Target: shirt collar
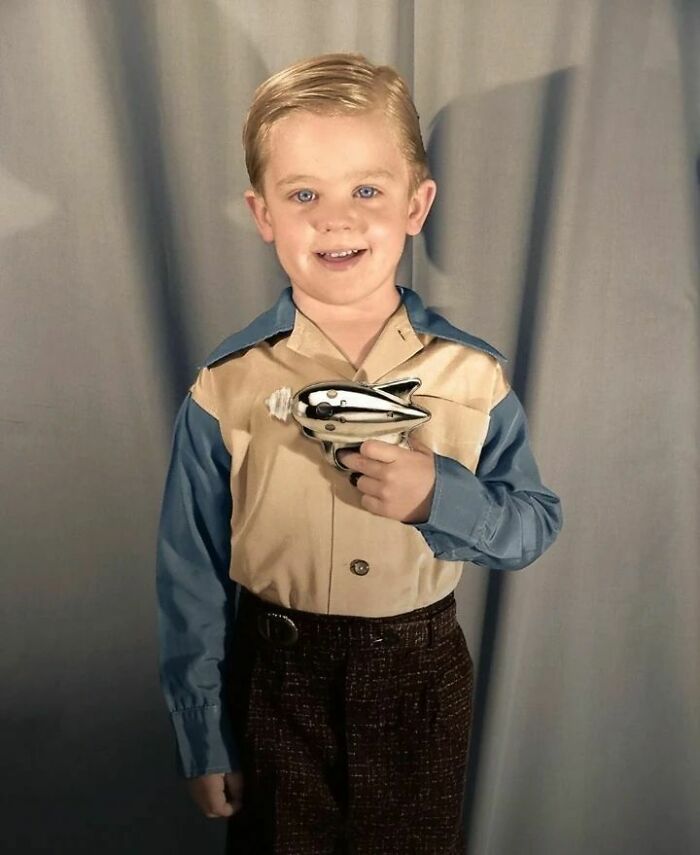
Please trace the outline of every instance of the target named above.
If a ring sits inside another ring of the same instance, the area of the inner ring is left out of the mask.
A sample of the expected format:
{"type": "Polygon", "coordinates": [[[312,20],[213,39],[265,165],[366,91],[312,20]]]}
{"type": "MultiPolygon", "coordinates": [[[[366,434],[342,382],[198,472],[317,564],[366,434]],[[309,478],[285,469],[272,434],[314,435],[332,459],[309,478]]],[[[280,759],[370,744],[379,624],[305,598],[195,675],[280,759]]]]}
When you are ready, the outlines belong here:
{"type": "Polygon", "coordinates": [[[422,350],[432,336],[417,334],[411,325],[405,304],[401,300],[394,312],[385,322],[359,365],[355,366],[344,353],[342,348],[313,321],[300,311],[296,312],[294,328],[285,340],[286,348],[327,367],[332,376],[339,376],[355,382],[374,383],[393,369],[404,364],[412,356],[422,350]]]}
{"type": "MultiPolygon", "coordinates": [[[[296,307],[292,298],[292,289],[291,285],[283,290],[275,304],[257,317],[244,328],[225,339],[207,358],[204,364],[209,367],[222,359],[240,352],[276,335],[292,331],[295,325],[296,307]]],[[[429,307],[424,307],[422,300],[415,290],[399,285],[397,287],[414,331],[425,333],[447,340],[466,345],[482,351],[506,363],[506,357],[485,341],[455,327],[442,316],[429,307]]]]}

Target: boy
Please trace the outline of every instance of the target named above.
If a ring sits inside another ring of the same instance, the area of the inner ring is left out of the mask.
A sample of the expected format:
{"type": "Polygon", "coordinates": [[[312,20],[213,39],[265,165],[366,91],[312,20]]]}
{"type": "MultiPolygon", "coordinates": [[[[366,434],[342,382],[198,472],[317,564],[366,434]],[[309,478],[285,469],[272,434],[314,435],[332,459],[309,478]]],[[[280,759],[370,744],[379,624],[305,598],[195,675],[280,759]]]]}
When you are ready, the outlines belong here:
{"type": "Polygon", "coordinates": [[[556,538],[562,521],[559,498],[541,483],[528,441],[525,415],[502,370],[498,351],[425,308],[416,293],[395,283],[406,235],[419,234],[435,196],[414,105],[404,82],[391,67],[375,67],[360,54],[328,54],[295,64],[270,78],[257,89],[242,135],[252,188],[244,194],[261,237],[274,246],[291,283],[273,307],[220,345],[203,364],[178,413],[160,523],[157,562],[162,682],[177,737],[179,767],[199,808],[209,817],[228,817],[228,852],[305,854],[347,852],[412,855],[463,852],[461,807],[469,741],[473,666],[455,611],[454,592],[465,560],[496,569],[516,569],[532,563],[556,538]],[[431,414],[402,444],[375,438],[337,454],[346,471],[328,462],[320,445],[291,422],[273,417],[269,404],[274,391],[322,382],[384,384],[413,377],[421,381],[409,401],[431,414]]]}

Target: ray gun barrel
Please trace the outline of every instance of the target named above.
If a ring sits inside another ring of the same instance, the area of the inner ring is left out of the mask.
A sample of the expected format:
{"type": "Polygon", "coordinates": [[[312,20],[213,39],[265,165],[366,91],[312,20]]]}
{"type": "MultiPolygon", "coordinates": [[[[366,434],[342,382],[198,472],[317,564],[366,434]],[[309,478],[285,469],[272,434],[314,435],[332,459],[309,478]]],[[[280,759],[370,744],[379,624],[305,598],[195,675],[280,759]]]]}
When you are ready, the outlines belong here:
{"type": "Polygon", "coordinates": [[[373,438],[408,448],[407,434],[431,418],[430,412],[411,402],[411,395],[421,384],[421,379],[412,377],[379,384],[367,384],[344,380],[331,380],[307,385],[294,394],[289,387],[275,390],[265,402],[272,416],[286,422],[290,414],[299,425],[304,436],[322,444],[326,459],[340,470],[349,471],[336,456],[341,449],[357,450],[366,439],[373,438]]]}

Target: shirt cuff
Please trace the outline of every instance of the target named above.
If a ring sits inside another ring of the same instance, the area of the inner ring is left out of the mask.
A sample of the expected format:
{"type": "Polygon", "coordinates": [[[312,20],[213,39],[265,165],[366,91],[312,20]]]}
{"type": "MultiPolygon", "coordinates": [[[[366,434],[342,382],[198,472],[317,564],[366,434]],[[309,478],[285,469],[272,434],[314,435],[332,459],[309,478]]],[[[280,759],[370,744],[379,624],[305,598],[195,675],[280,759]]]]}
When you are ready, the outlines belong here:
{"type": "Polygon", "coordinates": [[[436,533],[453,537],[462,543],[478,549],[485,535],[491,528],[490,523],[493,513],[499,509],[491,498],[488,491],[471,471],[453,458],[435,454],[436,478],[433,498],[429,518],[423,523],[413,524],[419,530],[431,548],[436,545],[431,542],[431,535],[436,533]]]}
{"type": "Polygon", "coordinates": [[[216,704],[171,712],[171,720],[175,731],[177,746],[177,767],[180,774],[187,778],[218,772],[240,771],[239,755],[227,721],[222,715],[221,707],[216,704]]]}

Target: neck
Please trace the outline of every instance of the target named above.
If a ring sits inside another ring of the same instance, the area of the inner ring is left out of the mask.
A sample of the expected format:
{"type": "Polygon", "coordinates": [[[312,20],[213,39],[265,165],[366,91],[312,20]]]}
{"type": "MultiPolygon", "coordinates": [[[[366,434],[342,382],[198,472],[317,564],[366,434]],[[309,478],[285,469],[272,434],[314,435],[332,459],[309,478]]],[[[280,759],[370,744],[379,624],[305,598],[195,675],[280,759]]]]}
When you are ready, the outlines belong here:
{"type": "Polygon", "coordinates": [[[401,303],[401,295],[395,286],[388,294],[382,292],[366,295],[358,304],[332,305],[313,299],[303,292],[297,294],[294,290],[294,301],[299,311],[313,322],[325,335],[345,356],[348,361],[357,369],[362,363],[380,335],[388,320],[401,303]]]}
{"type": "Polygon", "coordinates": [[[353,327],[382,324],[395,312],[401,302],[401,295],[395,286],[390,292],[381,290],[365,297],[357,303],[345,304],[330,304],[320,301],[297,289],[293,288],[293,300],[297,308],[320,327],[338,326],[353,327]]]}

